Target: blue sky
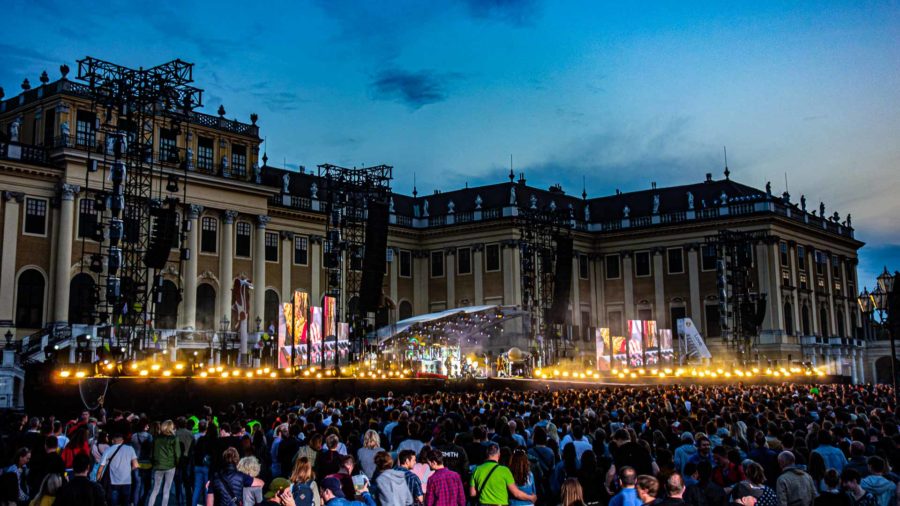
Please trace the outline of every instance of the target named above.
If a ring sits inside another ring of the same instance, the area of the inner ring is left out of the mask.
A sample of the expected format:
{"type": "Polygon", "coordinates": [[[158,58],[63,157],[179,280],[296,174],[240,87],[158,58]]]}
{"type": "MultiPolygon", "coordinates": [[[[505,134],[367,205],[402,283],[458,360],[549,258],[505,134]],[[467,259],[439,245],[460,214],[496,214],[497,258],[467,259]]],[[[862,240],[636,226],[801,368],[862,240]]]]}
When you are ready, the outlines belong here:
{"type": "Polygon", "coordinates": [[[245,120],[256,111],[271,164],[310,167],[327,162],[348,165],[386,163],[395,166],[396,191],[410,192],[414,173],[420,192],[504,180],[512,156],[516,171],[524,171],[529,182],[543,187],[559,181],[570,193],[580,193],[584,177],[591,196],[663,185],[700,181],[706,172],[721,173],[725,145],[734,179],[761,188],[769,179],[778,193],[787,185],[796,200],[803,193],[813,206],[824,200],[828,212],[852,213],[858,236],[869,244],[861,253],[860,282],[869,285],[883,264],[900,269],[900,174],[900,4],[896,2],[624,2],[513,0],[242,2],[118,2],[7,0],[0,50],[0,83],[11,96],[26,76],[34,83],[44,68],[55,78],[59,64],[90,55],[134,66],[151,66],[177,57],[196,63],[195,80],[205,91],[206,111],[213,112],[223,103],[229,116],[245,120]]]}

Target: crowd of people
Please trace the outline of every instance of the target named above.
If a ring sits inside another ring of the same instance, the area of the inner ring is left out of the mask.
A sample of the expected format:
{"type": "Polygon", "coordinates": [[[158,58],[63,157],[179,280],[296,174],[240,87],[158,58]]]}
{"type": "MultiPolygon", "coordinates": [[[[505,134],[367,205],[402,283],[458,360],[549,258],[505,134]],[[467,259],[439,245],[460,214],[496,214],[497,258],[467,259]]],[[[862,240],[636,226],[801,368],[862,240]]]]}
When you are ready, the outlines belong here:
{"type": "Polygon", "coordinates": [[[581,506],[594,504],[616,506],[900,506],[900,434],[892,390],[885,386],[818,385],[782,385],[758,386],[681,385],[534,391],[435,392],[396,396],[305,399],[261,405],[250,402],[214,409],[208,406],[185,406],[184,416],[162,420],[152,414],[104,407],[80,413],[77,419],[19,416],[0,438],[0,450],[8,460],[0,477],[0,505],[267,506],[581,506]]]}

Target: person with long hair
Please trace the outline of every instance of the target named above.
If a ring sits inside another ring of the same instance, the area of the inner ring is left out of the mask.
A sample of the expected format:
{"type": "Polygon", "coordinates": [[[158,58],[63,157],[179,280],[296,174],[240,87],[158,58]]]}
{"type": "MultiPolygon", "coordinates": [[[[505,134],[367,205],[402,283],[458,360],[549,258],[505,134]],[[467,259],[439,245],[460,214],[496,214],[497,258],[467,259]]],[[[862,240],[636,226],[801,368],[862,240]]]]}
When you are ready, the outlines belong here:
{"type": "Polygon", "coordinates": [[[376,431],[370,429],[365,432],[363,436],[363,446],[357,451],[357,459],[360,467],[365,475],[370,479],[372,479],[376,469],[374,458],[376,454],[385,450],[381,446],[380,436],[376,431]]]}
{"type": "MultiPolygon", "coordinates": [[[[247,456],[240,459],[236,467],[238,471],[247,475],[253,478],[258,478],[262,466],[257,458],[253,456],[247,456]]],[[[262,486],[251,486],[243,486],[242,504],[247,505],[254,505],[263,502],[263,493],[262,486]]]]}
{"type": "Polygon", "coordinates": [[[290,476],[290,480],[292,484],[291,489],[295,503],[299,506],[304,505],[314,505],[316,506],[320,504],[320,496],[312,465],[307,457],[301,457],[296,460],[290,476]]]}
{"type": "Polygon", "coordinates": [[[601,473],[599,466],[597,457],[593,450],[587,450],[582,454],[580,466],[577,476],[582,487],[584,501],[587,503],[596,503],[602,500],[604,477],[601,473]]]}
{"type": "Polygon", "coordinates": [[[53,473],[46,475],[37,494],[29,504],[32,506],[51,506],[54,502],[58,491],[64,483],[61,475],[53,473]]]}
{"type": "Polygon", "coordinates": [[[154,439],[152,456],[153,468],[153,487],[148,502],[148,506],[155,506],[161,485],[163,487],[162,498],[162,506],[166,506],[169,502],[171,489],[176,469],[176,465],[181,457],[181,447],[175,435],[175,426],[172,420],[166,420],[161,424],[159,435],[154,439]]]}
{"type": "MultiPolygon", "coordinates": [[[[531,471],[531,466],[526,451],[522,448],[518,448],[512,452],[509,465],[516,487],[522,492],[529,495],[537,495],[534,477],[531,471]]],[[[530,506],[534,504],[532,501],[521,500],[511,497],[510,500],[510,506],[530,506]]]]}
{"type": "Polygon", "coordinates": [[[71,470],[73,466],[74,456],[81,454],[91,457],[91,451],[88,436],[88,430],[86,426],[81,426],[72,431],[70,441],[62,451],[60,455],[67,470],[71,470]]]}
{"type": "Polygon", "coordinates": [[[554,496],[559,494],[563,483],[569,478],[576,478],[579,467],[575,445],[571,443],[567,443],[562,452],[562,459],[555,467],[552,479],[550,484],[551,488],[551,492],[554,496]]]}
{"type": "Polygon", "coordinates": [[[573,478],[567,478],[562,484],[560,492],[560,506],[585,506],[582,487],[577,478],[571,477],[573,478]]]}

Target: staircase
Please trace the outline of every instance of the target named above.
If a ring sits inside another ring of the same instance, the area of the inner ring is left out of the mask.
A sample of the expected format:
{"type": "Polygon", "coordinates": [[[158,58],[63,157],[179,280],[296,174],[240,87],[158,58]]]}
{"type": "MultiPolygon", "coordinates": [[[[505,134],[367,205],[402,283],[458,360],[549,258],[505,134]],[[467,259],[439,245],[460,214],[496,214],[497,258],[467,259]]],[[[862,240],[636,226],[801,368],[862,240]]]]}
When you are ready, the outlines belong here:
{"type": "Polygon", "coordinates": [[[18,361],[20,365],[44,361],[44,351],[47,346],[51,347],[56,346],[59,350],[68,345],[72,335],[72,327],[66,324],[51,324],[22,339],[18,356],[18,361]]]}

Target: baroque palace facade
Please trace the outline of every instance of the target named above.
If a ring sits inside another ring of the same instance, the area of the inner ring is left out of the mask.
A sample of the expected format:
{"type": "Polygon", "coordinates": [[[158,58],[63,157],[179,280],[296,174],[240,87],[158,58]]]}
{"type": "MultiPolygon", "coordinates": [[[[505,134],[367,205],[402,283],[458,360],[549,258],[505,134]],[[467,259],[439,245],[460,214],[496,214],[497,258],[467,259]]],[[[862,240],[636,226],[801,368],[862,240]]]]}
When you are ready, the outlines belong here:
{"type": "MultiPolygon", "coordinates": [[[[855,238],[849,215],[844,221],[820,208],[808,212],[805,204],[730,180],[727,171],[723,179],[698,174],[698,183],[590,198],[565,194],[561,188],[539,189],[512,175],[497,184],[429,194],[393,195],[390,206],[389,259],[384,280],[385,308],[377,317],[379,325],[449,308],[477,305],[522,305],[517,217],[522,209],[550,205],[569,210],[574,233],[569,353],[593,349],[593,327],[607,327],[624,334],[628,319],[657,320],[659,328],[674,328],[677,318],[691,317],[716,354],[721,345],[714,253],[703,240],[721,229],[767,231],[774,240],[754,246],[753,277],[769,299],[759,340],[760,356],[785,364],[806,361],[857,381],[875,380],[874,349],[861,338],[862,319],[857,306],[857,251],[864,244],[855,238]]],[[[188,162],[186,201],[182,211],[192,225],[185,241],[192,253],[179,269],[165,269],[166,290],[155,320],[156,328],[213,331],[229,312],[232,280],[242,275],[254,283],[250,321],[272,322],[278,303],[300,288],[319,301],[328,282],[323,260],[325,217],[320,207],[318,175],[304,171],[288,171],[266,165],[255,114],[250,123],[227,119],[221,107],[218,116],[196,113],[187,133],[156,131],[154,151],[163,173],[183,170],[171,161],[188,162]]],[[[41,78],[41,84],[0,102],[0,170],[2,246],[0,274],[0,335],[31,336],[54,323],[87,324],[85,296],[100,279],[87,266],[98,245],[89,232],[98,219],[92,200],[104,181],[87,169],[100,140],[86,87],[63,76],[56,81],[41,78]]],[[[170,256],[177,266],[178,250],[170,256]]]]}

